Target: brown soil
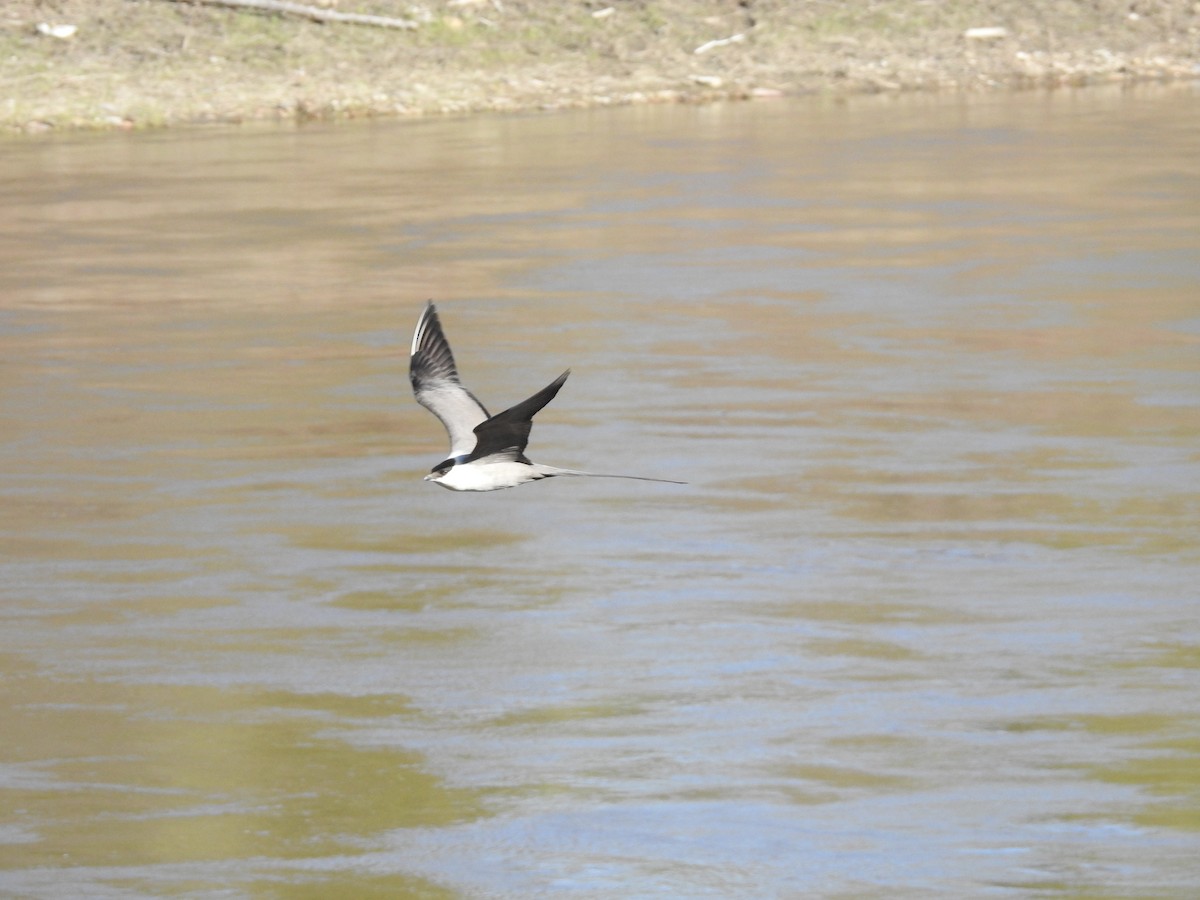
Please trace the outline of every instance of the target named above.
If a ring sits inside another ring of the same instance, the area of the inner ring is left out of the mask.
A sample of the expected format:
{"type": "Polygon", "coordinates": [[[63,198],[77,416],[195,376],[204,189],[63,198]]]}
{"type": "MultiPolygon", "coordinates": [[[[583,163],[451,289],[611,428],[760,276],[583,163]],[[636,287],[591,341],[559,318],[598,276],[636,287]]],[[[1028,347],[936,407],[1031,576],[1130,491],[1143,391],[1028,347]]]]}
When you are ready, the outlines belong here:
{"type": "Polygon", "coordinates": [[[1192,0],[1095,0],[1088,2],[1008,0],[805,0],[597,0],[569,2],[534,0],[311,0],[342,10],[412,18],[419,24],[409,31],[330,23],[168,0],[7,0],[0,11],[0,130],[34,132],[68,128],[131,128],[202,122],[380,116],[704,100],[803,93],[940,89],[975,90],[1132,80],[1200,77],[1200,3],[1192,0]],[[76,27],[69,37],[44,33],[62,25],[76,27]]]}

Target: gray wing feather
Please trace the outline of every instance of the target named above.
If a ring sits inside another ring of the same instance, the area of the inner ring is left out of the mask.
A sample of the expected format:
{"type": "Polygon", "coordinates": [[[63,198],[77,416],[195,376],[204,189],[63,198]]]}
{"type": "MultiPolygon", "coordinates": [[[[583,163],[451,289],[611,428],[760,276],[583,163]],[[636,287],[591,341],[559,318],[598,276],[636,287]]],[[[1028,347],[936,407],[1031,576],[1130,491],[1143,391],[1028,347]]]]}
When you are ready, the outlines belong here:
{"type": "Polygon", "coordinates": [[[422,313],[415,330],[410,353],[410,380],[416,401],[432,412],[444,424],[450,439],[449,458],[471,454],[476,445],[475,428],[489,418],[486,409],[460,382],[453,356],[440,324],[434,304],[430,301],[422,313]]]}

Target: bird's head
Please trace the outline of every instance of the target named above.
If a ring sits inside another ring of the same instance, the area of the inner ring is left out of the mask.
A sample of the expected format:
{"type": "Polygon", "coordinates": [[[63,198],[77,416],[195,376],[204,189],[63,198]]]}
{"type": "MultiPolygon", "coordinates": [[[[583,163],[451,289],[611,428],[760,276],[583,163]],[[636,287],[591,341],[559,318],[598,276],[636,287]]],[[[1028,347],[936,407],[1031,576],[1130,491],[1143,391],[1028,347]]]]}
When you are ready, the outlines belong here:
{"type": "Polygon", "coordinates": [[[424,476],[423,480],[435,483],[441,481],[457,462],[454,458],[449,458],[441,462],[432,469],[428,475],[424,476]]]}

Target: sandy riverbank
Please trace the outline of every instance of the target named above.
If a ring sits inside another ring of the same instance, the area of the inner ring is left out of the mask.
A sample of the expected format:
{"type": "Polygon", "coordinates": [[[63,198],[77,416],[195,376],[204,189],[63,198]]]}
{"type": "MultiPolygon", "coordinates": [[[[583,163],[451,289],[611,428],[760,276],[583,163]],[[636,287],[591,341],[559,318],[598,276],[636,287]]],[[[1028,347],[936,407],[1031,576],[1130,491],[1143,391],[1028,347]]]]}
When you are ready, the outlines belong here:
{"type": "Polygon", "coordinates": [[[529,0],[319,0],[339,11],[389,15],[411,20],[416,27],[404,30],[337,24],[168,0],[9,0],[0,11],[0,128],[13,134],[84,128],[138,128],[206,122],[411,115],[758,97],[817,92],[998,89],[1200,77],[1200,4],[1191,0],[1030,4],[1022,0],[785,2],[781,0],[628,0],[552,3],[529,0]]]}

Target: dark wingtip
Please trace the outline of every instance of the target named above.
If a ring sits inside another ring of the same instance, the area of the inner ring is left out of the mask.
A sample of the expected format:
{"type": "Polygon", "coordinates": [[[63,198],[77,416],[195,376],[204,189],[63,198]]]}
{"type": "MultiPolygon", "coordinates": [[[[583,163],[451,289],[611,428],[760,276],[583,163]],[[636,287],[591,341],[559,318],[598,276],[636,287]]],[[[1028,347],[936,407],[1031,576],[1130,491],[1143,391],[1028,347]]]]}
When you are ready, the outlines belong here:
{"type": "Polygon", "coordinates": [[[437,320],[437,312],[436,307],[432,299],[428,299],[425,307],[423,310],[419,321],[424,321],[430,319],[437,320]]]}
{"type": "Polygon", "coordinates": [[[418,325],[423,322],[431,318],[437,321],[437,312],[436,307],[432,299],[428,299],[418,321],[418,325]]]}
{"type": "Polygon", "coordinates": [[[453,356],[443,330],[433,301],[429,300],[418,321],[410,348],[410,380],[416,379],[418,367],[425,370],[425,374],[434,374],[457,380],[457,372],[453,356]]]}

